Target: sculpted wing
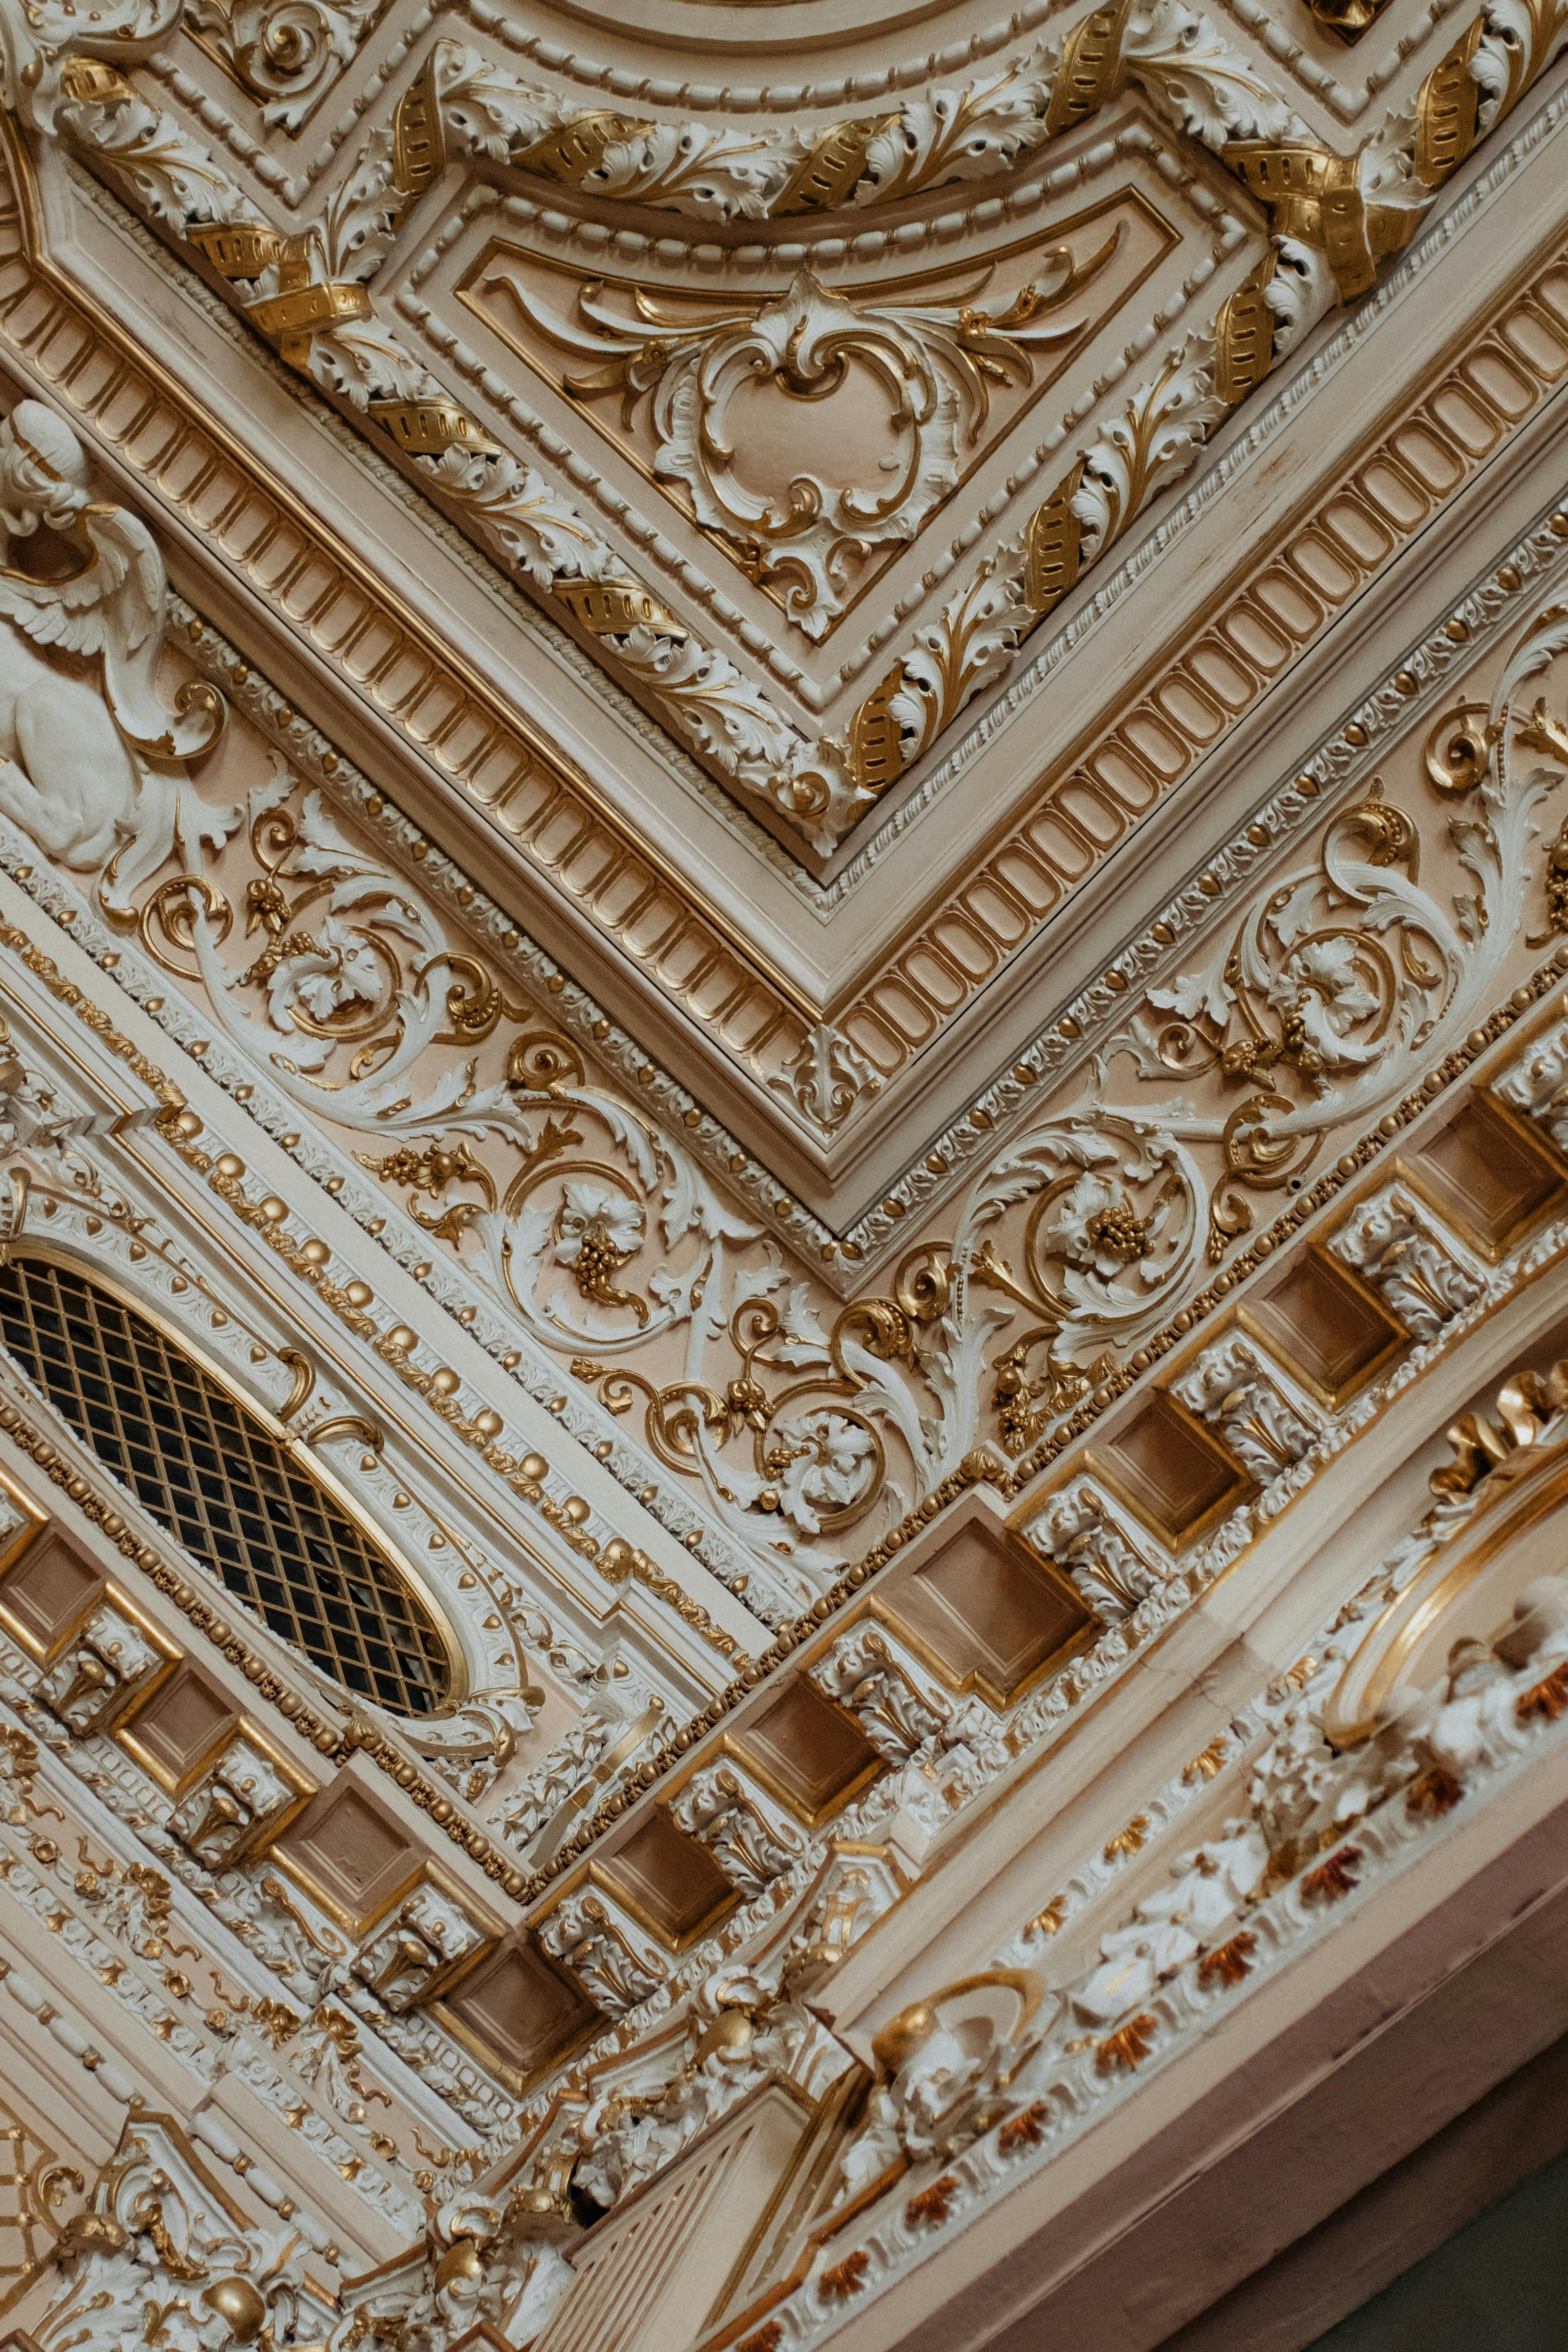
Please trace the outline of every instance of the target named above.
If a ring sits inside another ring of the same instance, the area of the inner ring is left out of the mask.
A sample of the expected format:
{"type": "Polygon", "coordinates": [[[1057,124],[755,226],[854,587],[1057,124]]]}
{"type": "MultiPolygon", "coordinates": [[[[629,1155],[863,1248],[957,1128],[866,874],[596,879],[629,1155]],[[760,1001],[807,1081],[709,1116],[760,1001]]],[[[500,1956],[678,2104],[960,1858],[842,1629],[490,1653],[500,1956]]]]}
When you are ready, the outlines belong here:
{"type": "Polygon", "coordinates": [[[82,519],[95,559],[79,573],[62,581],[40,581],[15,572],[0,572],[0,612],[39,645],[56,645],[81,656],[110,651],[123,659],[137,652],[159,625],[163,612],[163,570],[156,545],[144,527],[123,509],[89,508],[82,519]]]}
{"type": "Polygon", "coordinates": [[[101,651],[104,642],[103,584],[96,561],[82,573],[67,582],[37,581],[11,572],[0,572],[0,613],[40,646],[58,645],[69,651],[88,655],[101,651]]]}

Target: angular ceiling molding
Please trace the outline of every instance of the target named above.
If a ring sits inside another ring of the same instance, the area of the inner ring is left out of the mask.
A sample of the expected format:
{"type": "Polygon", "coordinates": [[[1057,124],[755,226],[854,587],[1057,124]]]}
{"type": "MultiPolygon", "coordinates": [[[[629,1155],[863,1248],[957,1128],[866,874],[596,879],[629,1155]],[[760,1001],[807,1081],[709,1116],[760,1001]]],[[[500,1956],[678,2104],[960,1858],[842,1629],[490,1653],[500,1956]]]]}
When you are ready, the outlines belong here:
{"type": "MultiPolygon", "coordinates": [[[[747,1044],[741,1066],[759,1076],[782,1106],[788,1105],[791,1121],[808,1132],[815,1127],[845,1142],[858,1135],[871,1104],[883,1102],[889,1090],[883,1074],[891,1060],[895,1085],[901,1089],[923,1053],[936,1048],[948,1055],[964,1032],[963,1001],[969,986],[966,973],[974,967],[973,953],[963,948],[954,963],[941,936],[952,919],[937,925],[930,941],[917,929],[910,940],[911,951],[890,969],[886,982],[858,1009],[840,999],[836,1018],[831,1024],[815,1016],[808,999],[802,997],[797,1006],[793,992],[769,999],[770,981],[746,955],[747,941],[715,940],[711,928],[715,915],[721,920],[722,910],[689,907],[679,950],[644,960],[651,975],[668,988],[674,982],[684,1008],[724,1043],[726,1031],[747,1044]],[[889,1029],[883,1013],[890,983],[894,1000],[903,999],[914,1007],[913,1035],[921,1039],[919,1051],[912,1051],[900,1040],[900,1017],[889,1029]],[[923,971],[948,971],[959,984],[956,992],[945,982],[926,1004],[921,1003],[923,971]],[[694,975],[693,983],[683,987],[678,976],[684,971],[694,975]],[[711,1017],[716,1009],[721,1016],[715,1024],[711,1017]],[[875,1003],[877,994],[883,998],[883,1007],[875,1003]]],[[[1442,444],[1453,455],[1441,481],[1434,481],[1428,495],[1440,503],[1470,469],[1488,463],[1528,415],[1531,400],[1547,394],[1556,375],[1540,332],[1552,317],[1551,269],[1509,295],[1489,321],[1489,334],[1468,350],[1458,367],[1411,412],[1405,434],[1414,432],[1423,446],[1442,444]],[[1501,407],[1489,401],[1482,387],[1500,367],[1507,381],[1501,407]],[[1456,436],[1440,420],[1455,410],[1456,401],[1469,419],[1456,436]],[[1481,441],[1474,441],[1473,431],[1481,429],[1481,441]],[[1483,427],[1479,421],[1483,415],[1489,420],[1483,427]]],[[[459,715],[448,684],[436,684],[436,675],[424,664],[412,667],[413,647],[395,656],[395,675],[427,683],[413,699],[393,704],[408,714],[404,719],[417,745],[437,723],[425,716],[427,708],[438,714],[442,765],[449,770],[454,764],[483,808],[489,796],[515,787],[517,776],[527,773],[532,754],[503,731],[499,703],[491,712],[477,709],[459,715]],[[483,771],[468,778],[465,745],[479,745],[483,771]]],[[[177,436],[173,443],[163,441],[164,459],[171,446],[178,453],[169,481],[197,527],[208,526],[215,516],[226,533],[232,525],[249,550],[253,578],[269,593],[289,541],[291,525],[279,537],[276,522],[268,530],[264,510],[268,492],[242,497],[233,475],[233,455],[215,472],[199,459],[197,442],[177,436]],[[259,540],[253,518],[261,516],[259,540]]],[[[84,371],[79,359],[59,381],[64,396],[75,400],[86,395],[95,420],[112,432],[121,410],[128,419],[145,416],[133,378],[121,370],[105,378],[97,361],[84,371]],[[112,410],[103,411],[103,397],[120,385],[112,410]]],[[[927,1141],[937,1148],[927,1150],[926,1159],[942,1161],[942,1169],[920,1165],[897,1181],[926,1197],[934,1184],[939,1189],[984,1145],[984,1125],[962,1119],[927,1141]]],[[[1162,748],[1160,757],[1168,763],[1168,740],[1173,718],[1178,730],[1194,704],[1185,664],[1178,662],[1162,699],[1150,715],[1162,748]]],[[[47,311],[23,291],[23,280],[14,279],[8,316],[22,329],[23,349],[32,349],[41,335],[52,352],[63,348],[47,311]]],[[[846,1232],[841,1207],[827,1203],[830,1218],[847,1241],[863,1247],[878,1230],[889,1238],[897,1232],[892,1212],[873,1211],[869,1224],[858,1220],[846,1232]]],[[[319,616],[323,600],[335,614],[353,609],[353,598],[345,602],[330,572],[321,571],[318,554],[303,574],[312,589],[321,583],[321,592],[310,610],[319,616]]],[[[1320,568],[1314,572],[1311,550],[1325,534],[1332,545],[1335,498],[1325,499],[1322,520],[1316,533],[1310,524],[1302,542],[1308,562],[1305,584],[1325,586],[1320,568]]],[[[1131,748],[1131,775],[1136,782],[1149,763],[1136,748],[1137,728],[1148,723],[1140,719],[1131,733],[1123,727],[1110,745],[1113,761],[1122,761],[1131,748]]],[[[633,907],[648,903],[646,867],[640,883],[636,862],[616,866],[612,856],[610,871],[626,875],[633,907]]],[[[530,807],[542,808],[546,818],[555,799],[555,787],[531,782],[523,794],[530,807]]],[[[996,1057],[1033,1058],[1028,1032],[1014,1032],[996,1057]]],[[[996,861],[998,877],[1016,870],[1018,856],[1039,856],[1022,835],[1016,851],[1005,852],[996,861]]],[[[1460,213],[1476,212],[1482,194],[1508,161],[1506,157],[1476,190],[1468,191],[1459,206],[1460,213]]],[[[348,633],[356,645],[366,628],[374,643],[384,643],[385,622],[368,619],[348,633]]],[[[290,619],[297,596],[292,583],[299,575],[299,565],[283,572],[284,613],[290,619]]],[[[1043,925],[1051,913],[1048,906],[1024,929],[1023,944],[1044,936],[1043,925]]],[[[570,878],[544,849],[542,870],[570,887],[570,878]]],[[[961,898],[960,933],[973,921],[969,909],[977,895],[972,889],[961,898]]],[[[995,969],[996,948],[981,943],[979,970],[995,969]]],[[[1068,839],[1076,839],[1074,821],[1065,811],[1050,816],[1051,826],[1066,824],[1068,839]]],[[[1394,430],[1389,448],[1397,472],[1407,461],[1399,452],[1400,430],[1394,430]]],[[[1163,782],[1158,769],[1152,769],[1138,789],[1158,793],[1163,782]]],[[[1073,887],[1070,874],[1053,879],[1048,895],[1052,907],[1060,902],[1063,877],[1073,887]]],[[[138,467],[146,464],[135,437],[125,448],[138,467]]],[[[1089,850],[1091,866],[1097,845],[1090,834],[1084,834],[1078,848],[1089,850]]],[[[980,880],[980,898],[996,896],[983,869],[980,880]]],[[[743,1136],[750,1121],[739,1118],[739,1106],[726,1106],[743,1136]]],[[[659,885],[660,890],[679,889],[679,877],[665,874],[659,885]]],[[[1371,551],[1365,559],[1375,567],[1386,560],[1386,551],[1371,551]]],[[[1408,522],[1391,519],[1394,543],[1408,522]]],[[[1001,957],[1018,952],[1020,941],[1016,935],[1001,957]]],[[[991,1089],[981,1097],[987,1117],[992,1116],[991,1089]]],[[[995,993],[975,998],[978,1010],[989,1005],[995,993]]],[[[1325,606],[1321,597],[1313,611],[1332,611],[1332,594],[1325,606]]],[[[1190,757],[1202,755],[1201,728],[1190,757]]],[[[661,919],[660,936],[668,942],[670,936],[668,923],[661,919]]],[[[1048,856],[1041,871],[1049,873],[1058,861],[1048,856]]],[[[606,803],[603,815],[614,824],[616,814],[606,803]]],[[[502,831],[509,848],[518,836],[502,831]]],[[[605,865],[604,852],[595,851],[600,868],[605,865]]],[[[52,382],[55,373],[52,359],[47,372],[52,382]]],[[[1003,927],[1017,931],[1016,919],[1003,927]]],[[[1179,755],[1173,775],[1182,772],[1179,755]]],[[[1250,445],[1243,443],[1240,454],[1245,456],[1250,445]]]]}
{"type": "MultiPolygon", "coordinates": [[[[641,567],[630,541],[593,523],[560,467],[506,450],[494,405],[487,421],[419,353],[371,284],[405,269],[403,218],[431,227],[423,196],[447,156],[504,154],[510,169],[576,173],[586,202],[604,155],[626,161],[634,194],[642,131],[605,142],[542,120],[535,94],[473,53],[439,44],[315,211],[284,226],[268,218],[257,173],[238,179],[187,130],[76,41],[74,19],[48,15],[20,35],[10,98],[40,136],[61,128],[165,235],[183,245],[287,361],[362,422],[499,563],[570,620],[679,737],[813,859],[825,860],[879,794],[927,755],[964,705],[1010,670],[1018,645],[1159,489],[1187,468],[1215,426],[1332,304],[1365,294],[1383,257],[1406,245],[1443,182],[1546,66],[1565,29],[1552,8],[1530,14],[1526,38],[1482,15],[1420,85],[1412,115],[1396,115],[1351,156],[1324,148],[1272,82],[1269,68],[1196,15],[1169,6],[1098,11],[1069,31],[1061,56],[1007,101],[1048,141],[1089,121],[1129,81],[1234,172],[1275,231],[1266,253],[1219,217],[1221,256],[1239,237],[1247,267],[1204,328],[1168,346],[1126,394],[1103,397],[1128,359],[1096,378],[1097,430],[1062,448],[1050,488],[1019,530],[977,528],[978,549],[950,591],[922,590],[922,623],[876,688],[837,727],[813,733],[759,677],[740,635],[730,651],[641,567]]],[[[778,477],[782,508],[752,485],[783,533],[742,530],[742,554],[765,575],[827,494],[815,474],[778,477]]],[[[1004,307],[969,304],[963,361],[1008,372],[1023,364],[1002,320],[1042,300],[1032,279],[1004,307]]],[[[128,59],[163,38],[163,20],[147,17],[89,47],[128,59]]],[[[852,289],[836,296],[861,348],[868,319],[852,289]]],[[[829,352],[809,384],[839,391],[846,361],[829,352]]],[[[656,376],[668,324],[634,347],[656,376]]],[[[927,161],[938,173],[958,163],[963,142],[946,154],[939,140],[927,161]]],[[[912,128],[887,137],[918,160],[921,139],[912,128]]],[[[751,296],[755,318],[784,298],[751,296]]],[[[785,595],[804,594],[797,565],[785,595]]]]}

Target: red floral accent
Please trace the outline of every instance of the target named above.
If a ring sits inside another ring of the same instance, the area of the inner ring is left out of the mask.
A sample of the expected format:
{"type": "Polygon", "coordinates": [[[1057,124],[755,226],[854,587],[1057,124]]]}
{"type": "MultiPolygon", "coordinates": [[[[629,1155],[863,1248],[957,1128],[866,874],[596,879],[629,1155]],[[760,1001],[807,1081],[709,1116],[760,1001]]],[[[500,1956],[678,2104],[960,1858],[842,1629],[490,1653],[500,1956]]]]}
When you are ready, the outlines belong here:
{"type": "Polygon", "coordinates": [[[1521,1695],[1517,1705],[1517,1718],[1522,1723],[1538,1717],[1544,1721],[1555,1721],[1568,1712],[1568,1661],[1553,1674],[1521,1695]]]}
{"type": "Polygon", "coordinates": [[[1363,1858],[1361,1849],[1347,1844],[1303,1877],[1301,1884],[1302,1897],[1310,1901],[1340,1899],[1352,1890],[1359,1882],[1355,1866],[1363,1858]]]}
{"type": "Polygon", "coordinates": [[[819,2284],[823,2295],[830,2301],[846,2302],[862,2290],[869,2266],[870,2257],[865,2250],[857,2250],[846,2257],[844,2261],[822,2273],[819,2284]]]}
{"type": "Polygon", "coordinates": [[[959,2185],[955,2176],[944,2175],[926,2188],[910,2197],[905,2208],[905,2221],[910,2226],[939,2226],[946,2222],[950,2214],[952,2197],[959,2185]]]}
{"type": "Polygon", "coordinates": [[[998,2150],[1009,2155],[1024,2146],[1038,2146],[1042,2140],[1048,2110],[1044,2102],[1037,2102],[1003,2125],[997,2135],[998,2150]]]}
{"type": "Polygon", "coordinates": [[[1406,1812],[1413,1817],[1421,1814],[1436,1817],[1445,1813],[1458,1802],[1464,1792],[1461,1783],[1446,1767],[1435,1766],[1427,1769],[1412,1784],[1405,1797],[1406,1812]]]}
{"type": "Polygon", "coordinates": [[[737,2352],[776,2352],[783,2339],[783,2326],[777,2321],[770,2320],[746,2338],[737,2348],[737,2352]]]}
{"type": "Polygon", "coordinates": [[[1254,1932],[1243,1930],[1202,1958],[1198,1969],[1199,1983],[1205,1987],[1216,1979],[1227,1987],[1239,1982],[1250,1971],[1258,1940],[1254,1932]]]}
{"type": "Polygon", "coordinates": [[[1133,2070],[1147,2055],[1158,2021],[1149,2013],[1141,2013],[1100,2042],[1096,2061],[1097,2071],[1101,2074],[1133,2070]]]}

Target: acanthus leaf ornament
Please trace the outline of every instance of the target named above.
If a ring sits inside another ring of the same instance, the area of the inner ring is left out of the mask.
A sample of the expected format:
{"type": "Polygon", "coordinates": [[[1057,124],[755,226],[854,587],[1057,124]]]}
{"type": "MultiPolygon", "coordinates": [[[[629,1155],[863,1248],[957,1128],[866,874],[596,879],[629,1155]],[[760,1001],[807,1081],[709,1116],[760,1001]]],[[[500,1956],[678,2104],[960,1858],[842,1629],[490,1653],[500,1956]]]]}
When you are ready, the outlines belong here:
{"type": "Polygon", "coordinates": [[[263,119],[296,134],[347,64],[381,13],[385,0],[189,0],[185,20],[191,32],[261,104],[263,119]]]}
{"type": "Polygon", "coordinates": [[[858,1106],[879,1090],[881,1079],[868,1058],[846,1034],[825,1024],[818,1024],[806,1032],[794,1058],[783,1070],[769,1075],[770,1088],[795,1103],[823,1133],[834,1133],[858,1106]]]}
{"type": "Polygon", "coordinates": [[[70,0],[34,0],[34,5],[0,9],[0,95],[5,107],[30,128],[47,133],[55,128],[57,107],[91,95],[93,102],[131,90],[120,70],[163,47],[180,21],[184,0],[115,0],[85,21],[70,0]]]}

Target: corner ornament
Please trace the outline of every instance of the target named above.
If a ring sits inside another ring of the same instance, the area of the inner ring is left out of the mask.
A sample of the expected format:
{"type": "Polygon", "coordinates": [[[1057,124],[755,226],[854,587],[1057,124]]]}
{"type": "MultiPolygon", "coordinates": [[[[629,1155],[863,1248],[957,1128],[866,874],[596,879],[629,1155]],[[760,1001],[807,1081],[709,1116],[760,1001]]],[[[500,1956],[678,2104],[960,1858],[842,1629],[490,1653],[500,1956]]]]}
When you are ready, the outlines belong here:
{"type": "Polygon", "coordinates": [[[99,897],[110,919],[131,924],[132,891],[164,862],[178,842],[222,845],[236,814],[202,804],[181,764],[216,746],[227,709],[215,688],[194,680],[179,688],[172,711],[160,697],[157,676],[166,626],[166,579],[161,554],[146,528],[126,509],[93,500],[84,450],[73,432],[44,404],[23,399],[0,425],[0,522],[8,541],[0,588],[0,809],[46,853],[76,870],[104,870],[99,897]],[[63,541],[77,567],[64,578],[46,576],[16,562],[18,549],[42,529],[63,541]],[[58,663],[57,651],[99,664],[100,681],[70,674],[58,663]]]}
{"type": "Polygon", "coordinates": [[[89,68],[96,63],[107,68],[129,66],[153,53],[174,35],[183,15],[183,0],[108,0],[88,18],[68,0],[29,0],[29,5],[0,5],[0,100],[27,128],[47,133],[53,130],[56,106],[68,94],[61,84],[68,56],[89,68]]]}

